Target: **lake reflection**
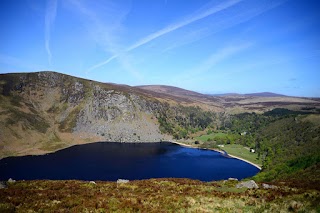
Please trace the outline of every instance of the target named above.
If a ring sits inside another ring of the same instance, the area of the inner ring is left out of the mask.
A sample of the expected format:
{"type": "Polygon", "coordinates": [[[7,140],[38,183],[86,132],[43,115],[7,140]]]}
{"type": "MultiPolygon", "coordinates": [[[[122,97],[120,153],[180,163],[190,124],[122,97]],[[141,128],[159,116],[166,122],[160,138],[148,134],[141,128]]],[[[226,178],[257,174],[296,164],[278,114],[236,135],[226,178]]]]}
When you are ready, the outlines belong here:
{"type": "Polygon", "coordinates": [[[108,180],[113,181],[120,178],[132,180],[139,179],[176,177],[174,178],[188,178],[206,181],[226,179],[230,177],[241,179],[255,175],[259,170],[253,166],[240,160],[224,157],[220,153],[212,151],[183,147],[179,145],[166,142],[156,143],[122,143],[100,142],[96,143],[75,146],[46,155],[38,156],[11,157],[0,160],[0,179],[5,180],[12,178],[17,180],[26,179],[68,179],[91,180],[108,180]]]}

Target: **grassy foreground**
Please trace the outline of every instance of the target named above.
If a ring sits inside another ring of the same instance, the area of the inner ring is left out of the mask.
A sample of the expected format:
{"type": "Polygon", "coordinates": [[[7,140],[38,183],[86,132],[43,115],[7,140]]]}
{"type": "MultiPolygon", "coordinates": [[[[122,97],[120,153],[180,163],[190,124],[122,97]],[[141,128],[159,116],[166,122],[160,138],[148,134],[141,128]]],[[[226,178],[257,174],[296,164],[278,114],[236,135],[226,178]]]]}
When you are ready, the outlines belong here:
{"type": "Polygon", "coordinates": [[[83,181],[47,181],[43,180],[35,181],[20,181],[9,184],[9,187],[5,189],[0,189],[0,212],[261,212],[265,211],[270,212],[320,212],[320,192],[314,189],[300,188],[290,188],[284,183],[277,183],[278,189],[262,189],[261,184],[259,189],[237,189],[235,185],[237,181],[204,182],[186,179],[150,179],[146,180],[132,181],[128,183],[117,184],[116,182],[96,182],[96,184],[83,181]]]}

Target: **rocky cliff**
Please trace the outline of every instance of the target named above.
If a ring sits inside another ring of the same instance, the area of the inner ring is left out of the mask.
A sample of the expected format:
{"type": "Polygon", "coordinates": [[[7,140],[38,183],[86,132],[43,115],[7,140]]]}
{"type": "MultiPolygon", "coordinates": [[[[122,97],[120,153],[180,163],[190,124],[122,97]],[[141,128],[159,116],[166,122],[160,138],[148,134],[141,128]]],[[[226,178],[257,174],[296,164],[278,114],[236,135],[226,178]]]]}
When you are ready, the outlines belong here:
{"type": "Polygon", "coordinates": [[[160,134],[157,116],[164,108],[164,104],[159,101],[128,86],[101,83],[73,77],[53,72],[40,72],[36,73],[14,74],[0,75],[0,144],[1,156],[31,153],[43,153],[76,144],[98,141],[143,142],[151,142],[170,139],[169,135],[160,134]]]}
{"type": "Polygon", "coordinates": [[[286,108],[296,110],[304,110],[310,112],[318,112],[320,108],[320,101],[316,99],[289,97],[268,97],[234,96],[216,97],[197,93],[179,88],[166,86],[147,86],[133,87],[122,85],[102,83],[74,77],[54,72],[36,72],[32,73],[0,74],[0,157],[18,155],[46,153],[77,144],[101,141],[132,142],[151,142],[165,140],[187,138],[196,132],[202,131],[208,128],[215,129],[220,127],[231,113],[252,112],[260,113],[275,108],[286,108]]]}

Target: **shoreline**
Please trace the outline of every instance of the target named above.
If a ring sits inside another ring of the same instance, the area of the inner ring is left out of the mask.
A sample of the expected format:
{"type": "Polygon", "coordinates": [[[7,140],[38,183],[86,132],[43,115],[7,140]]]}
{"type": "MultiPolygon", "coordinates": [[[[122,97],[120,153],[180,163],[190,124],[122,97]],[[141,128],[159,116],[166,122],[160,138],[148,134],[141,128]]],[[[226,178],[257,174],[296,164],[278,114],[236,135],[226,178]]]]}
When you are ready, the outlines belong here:
{"type": "Polygon", "coordinates": [[[259,169],[261,172],[262,168],[260,166],[254,163],[247,160],[233,155],[227,154],[229,156],[236,159],[243,161],[252,165],[259,169]]]}
{"type": "Polygon", "coordinates": [[[200,149],[209,150],[213,151],[218,152],[226,157],[229,157],[237,159],[243,161],[252,165],[261,170],[262,168],[258,165],[245,159],[232,155],[231,155],[224,151],[216,149],[210,148],[203,148],[192,146],[194,145],[184,144],[185,143],[169,140],[165,141],[151,142],[117,142],[105,141],[101,141],[85,143],[73,144],[69,144],[71,145],[60,149],[48,151],[41,150],[43,151],[40,153],[32,153],[26,154],[22,153],[18,153],[18,155],[6,156],[1,156],[0,159],[1,160],[8,157],[14,157],[29,156],[27,155],[34,156],[38,156],[50,154],[55,152],[58,151],[69,148],[73,146],[88,144],[95,143],[103,142],[103,143],[107,142],[116,143],[156,143],[167,142],[176,144],[182,146],[191,148],[195,148],[200,149]],[[227,156],[224,154],[227,153],[227,156]]]}
{"type": "Polygon", "coordinates": [[[209,150],[215,151],[220,153],[224,155],[224,157],[226,152],[227,154],[226,158],[227,157],[229,157],[237,159],[245,162],[248,163],[257,168],[261,171],[262,168],[258,165],[254,163],[240,157],[239,157],[232,155],[228,154],[226,151],[222,151],[217,149],[205,148],[196,147],[188,144],[180,143],[182,142],[172,141],[168,141],[168,142],[176,144],[187,147],[192,148],[204,149],[209,150]]]}

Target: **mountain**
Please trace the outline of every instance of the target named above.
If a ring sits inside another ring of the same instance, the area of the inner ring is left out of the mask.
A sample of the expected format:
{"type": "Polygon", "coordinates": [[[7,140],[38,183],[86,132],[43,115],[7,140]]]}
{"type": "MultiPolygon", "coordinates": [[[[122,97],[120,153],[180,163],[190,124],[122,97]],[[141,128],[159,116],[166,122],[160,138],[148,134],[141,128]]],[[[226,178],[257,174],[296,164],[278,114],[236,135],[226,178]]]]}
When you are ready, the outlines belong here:
{"type": "Polygon", "coordinates": [[[155,92],[160,93],[172,95],[177,96],[184,96],[193,97],[191,96],[198,97],[202,97],[206,96],[200,93],[199,93],[184,89],[176,87],[163,85],[145,85],[141,86],[136,86],[136,88],[139,88],[155,92]]]}
{"type": "Polygon", "coordinates": [[[252,93],[244,94],[246,96],[263,97],[285,97],[285,95],[279,94],[268,92],[262,92],[260,93],[252,93]]]}
{"type": "Polygon", "coordinates": [[[241,94],[237,93],[223,93],[221,94],[209,94],[207,95],[216,96],[241,96],[241,94]]]}
{"type": "Polygon", "coordinates": [[[212,96],[224,97],[225,96],[239,96],[239,97],[243,96],[260,97],[288,97],[288,96],[280,94],[269,92],[262,92],[258,93],[249,93],[245,94],[235,93],[231,93],[215,94],[209,94],[212,96]]]}
{"type": "Polygon", "coordinates": [[[132,86],[97,82],[54,72],[44,72],[0,74],[0,158],[5,156],[46,153],[77,144],[87,143],[99,141],[140,142],[147,142],[185,138],[189,138],[191,133],[204,130],[210,126],[220,127],[222,118],[231,114],[246,112],[254,112],[261,113],[276,108],[283,108],[316,112],[320,107],[320,100],[290,97],[255,97],[251,96],[231,97],[215,97],[175,87],[158,85],[131,87],[132,86]]]}
{"type": "Polygon", "coordinates": [[[160,133],[158,121],[155,116],[163,111],[165,106],[159,101],[148,94],[142,93],[132,87],[121,85],[100,83],[53,72],[39,72],[35,73],[0,74],[0,130],[0,152],[2,156],[30,154],[40,154],[77,144],[98,141],[158,141],[172,138],[160,133]]]}
{"type": "Polygon", "coordinates": [[[203,107],[204,109],[216,111],[223,111],[224,107],[222,103],[223,101],[222,99],[203,94],[188,90],[176,87],[171,86],[159,85],[145,85],[143,86],[137,86],[134,88],[138,88],[151,94],[155,97],[162,97],[167,100],[172,100],[177,103],[187,105],[195,105],[203,107]]]}
{"type": "Polygon", "coordinates": [[[304,98],[281,96],[268,93],[245,95],[232,94],[216,97],[169,86],[155,85],[132,87],[131,86],[97,82],[53,72],[36,72],[30,73],[0,74],[0,158],[11,156],[49,153],[72,145],[102,141],[129,142],[150,142],[175,139],[195,147],[216,148],[220,145],[232,147],[241,146],[245,151],[240,152],[245,156],[253,147],[257,159],[262,162],[262,170],[253,178],[258,184],[260,189],[238,189],[236,180],[226,180],[208,183],[195,180],[181,179],[156,179],[132,181],[124,184],[96,181],[77,181],[73,180],[61,181],[16,181],[0,182],[0,187],[8,188],[0,190],[0,212],[14,211],[18,206],[20,210],[47,209],[51,211],[64,209],[78,211],[94,211],[98,208],[119,209],[126,211],[160,211],[164,209],[178,210],[188,208],[195,211],[212,211],[212,209],[230,211],[242,209],[246,211],[298,211],[312,212],[319,207],[320,155],[320,98],[304,98]],[[51,190],[55,190],[55,200],[52,201],[51,190]],[[202,142],[197,141],[197,136],[204,137],[202,142]],[[172,206],[172,200],[176,200],[177,205],[172,206]],[[29,195],[31,202],[24,202],[29,195]],[[34,192],[41,189],[41,195],[34,192]],[[91,193],[88,200],[88,189],[91,193]],[[144,198],[150,198],[147,203],[144,198]],[[106,202],[111,197],[111,202],[106,202]],[[137,188],[142,190],[131,190],[137,188]]]}
{"type": "Polygon", "coordinates": [[[143,86],[137,86],[134,88],[138,88],[154,97],[163,98],[161,100],[174,101],[175,103],[192,106],[198,106],[205,110],[217,112],[239,113],[246,112],[257,112],[259,113],[271,110],[275,108],[285,108],[293,110],[299,110],[303,108],[309,108],[320,107],[320,103],[319,99],[311,98],[292,97],[274,93],[267,92],[257,93],[241,94],[235,93],[231,93],[216,95],[203,94],[188,90],[171,86],[159,85],[147,85],[143,86]]]}

